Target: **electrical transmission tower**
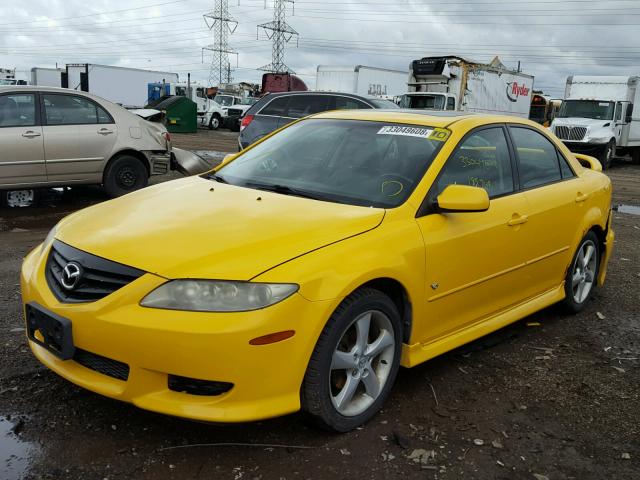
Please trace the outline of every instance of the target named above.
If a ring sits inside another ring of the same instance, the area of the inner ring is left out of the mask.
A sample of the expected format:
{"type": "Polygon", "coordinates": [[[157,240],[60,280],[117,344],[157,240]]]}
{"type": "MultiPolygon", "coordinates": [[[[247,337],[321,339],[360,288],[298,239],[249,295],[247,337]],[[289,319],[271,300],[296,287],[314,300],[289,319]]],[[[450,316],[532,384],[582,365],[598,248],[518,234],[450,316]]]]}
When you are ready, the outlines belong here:
{"type": "Polygon", "coordinates": [[[258,25],[258,29],[262,28],[265,31],[267,38],[273,41],[272,54],[272,63],[261,67],[260,70],[277,73],[294,73],[284,62],[284,57],[285,45],[296,35],[296,42],[298,38],[298,32],[286,23],[286,4],[290,3],[294,4],[295,0],[274,0],[274,12],[273,21],[258,25]]]}
{"type": "Polygon", "coordinates": [[[236,30],[238,23],[233,17],[229,15],[228,6],[228,0],[215,0],[215,4],[213,10],[203,15],[206,25],[213,34],[214,43],[202,48],[204,62],[204,50],[213,52],[209,76],[209,86],[219,85],[221,83],[230,83],[232,79],[229,58],[230,53],[236,55],[238,53],[230,49],[228,42],[228,36],[236,30]]]}

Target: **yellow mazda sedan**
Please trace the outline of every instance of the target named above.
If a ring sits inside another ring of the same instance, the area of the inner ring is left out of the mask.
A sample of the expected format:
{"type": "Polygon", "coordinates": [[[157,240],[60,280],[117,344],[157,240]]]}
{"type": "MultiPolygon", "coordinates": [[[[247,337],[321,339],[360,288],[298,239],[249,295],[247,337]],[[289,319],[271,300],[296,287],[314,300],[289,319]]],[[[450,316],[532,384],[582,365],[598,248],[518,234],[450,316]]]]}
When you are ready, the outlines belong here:
{"type": "Polygon", "coordinates": [[[559,301],[575,313],[586,305],[596,285],[603,283],[614,237],[610,224],[611,184],[594,158],[573,154],[549,132],[532,122],[512,117],[376,110],[327,112],[295,122],[235,155],[211,172],[154,186],[67,216],[25,260],[22,271],[22,289],[29,345],[38,360],[66,379],[89,390],[160,413],[212,422],[245,422],[304,410],[326,428],[344,432],[363,424],[379,410],[393,386],[399,366],[412,367],[559,301]]]}

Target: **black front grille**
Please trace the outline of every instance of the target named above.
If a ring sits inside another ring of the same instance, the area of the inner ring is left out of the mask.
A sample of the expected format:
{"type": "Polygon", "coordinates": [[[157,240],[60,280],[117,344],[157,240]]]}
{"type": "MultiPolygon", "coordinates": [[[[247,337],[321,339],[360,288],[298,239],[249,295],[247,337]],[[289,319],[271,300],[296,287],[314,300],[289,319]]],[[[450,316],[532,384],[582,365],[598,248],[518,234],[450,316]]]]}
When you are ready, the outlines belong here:
{"type": "Polygon", "coordinates": [[[243,111],[244,110],[240,109],[229,108],[227,111],[228,116],[242,116],[243,112],[243,111]]]}
{"type": "Polygon", "coordinates": [[[65,303],[77,303],[90,302],[101,299],[143,275],[146,272],[99,257],[77,249],[55,239],[50,252],[46,267],[46,276],[48,285],[58,300],[65,303]],[[63,269],[71,263],[80,270],[78,280],[71,288],[63,284],[63,269]]]}
{"type": "Polygon", "coordinates": [[[129,371],[129,367],[127,364],[80,349],[76,347],[73,359],[74,361],[87,368],[116,379],[124,381],[128,380],[129,371]]]}

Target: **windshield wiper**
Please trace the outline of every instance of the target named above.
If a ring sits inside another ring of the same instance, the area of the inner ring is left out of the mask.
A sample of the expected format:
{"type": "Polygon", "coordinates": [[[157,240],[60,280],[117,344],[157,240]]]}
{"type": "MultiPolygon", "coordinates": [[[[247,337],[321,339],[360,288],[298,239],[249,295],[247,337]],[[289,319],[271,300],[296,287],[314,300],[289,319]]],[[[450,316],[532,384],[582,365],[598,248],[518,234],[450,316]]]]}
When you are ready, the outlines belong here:
{"type": "Polygon", "coordinates": [[[301,190],[284,185],[275,184],[263,184],[255,182],[247,182],[245,186],[256,189],[261,190],[287,195],[297,196],[300,197],[318,200],[324,200],[321,196],[302,190],[301,190]]]}
{"type": "Polygon", "coordinates": [[[206,178],[209,179],[216,181],[216,182],[228,184],[229,183],[226,179],[215,173],[211,173],[206,175],[206,178]]]}

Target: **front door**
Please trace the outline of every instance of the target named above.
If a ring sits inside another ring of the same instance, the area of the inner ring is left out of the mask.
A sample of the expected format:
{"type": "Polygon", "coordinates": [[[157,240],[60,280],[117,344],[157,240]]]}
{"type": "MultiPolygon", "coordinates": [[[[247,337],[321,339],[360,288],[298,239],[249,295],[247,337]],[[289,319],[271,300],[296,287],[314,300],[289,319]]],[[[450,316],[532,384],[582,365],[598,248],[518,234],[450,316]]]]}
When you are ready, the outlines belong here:
{"type": "Polygon", "coordinates": [[[524,278],[525,255],[522,244],[527,234],[527,203],[523,193],[515,192],[513,162],[506,138],[506,127],[500,125],[477,130],[466,136],[448,160],[428,194],[432,200],[450,184],[460,184],[486,188],[491,200],[489,209],[484,212],[454,213],[431,213],[417,219],[424,239],[426,251],[426,316],[423,331],[418,333],[422,343],[427,343],[483,320],[521,301],[524,278]]]}
{"type": "Polygon", "coordinates": [[[106,161],[110,158],[117,136],[117,128],[110,114],[96,103],[85,97],[72,94],[42,93],[43,120],[44,144],[48,178],[49,182],[86,181],[100,181],[106,161]]]}
{"type": "Polygon", "coordinates": [[[47,181],[43,143],[43,132],[38,120],[36,93],[9,93],[0,96],[0,149],[0,186],[12,185],[17,187],[22,186],[28,186],[47,181]]]}

